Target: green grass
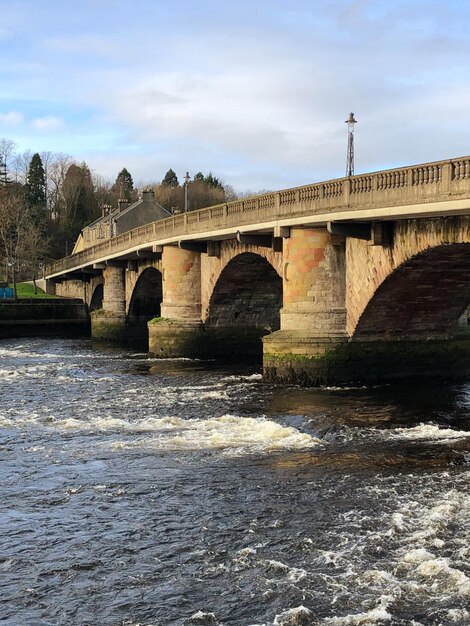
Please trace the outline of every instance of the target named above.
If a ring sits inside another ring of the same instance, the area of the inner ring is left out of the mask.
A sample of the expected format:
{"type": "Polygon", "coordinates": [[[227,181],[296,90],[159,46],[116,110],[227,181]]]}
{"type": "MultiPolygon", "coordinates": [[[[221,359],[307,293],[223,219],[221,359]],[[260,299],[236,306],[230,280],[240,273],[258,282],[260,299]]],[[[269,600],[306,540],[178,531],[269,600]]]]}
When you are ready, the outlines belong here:
{"type": "MultiPolygon", "coordinates": [[[[34,292],[34,285],[27,283],[17,283],[16,286],[17,291],[17,295],[19,299],[25,298],[30,299],[54,299],[58,297],[54,295],[46,294],[43,290],[38,287],[36,295],[34,292]]],[[[13,288],[13,284],[10,282],[9,287],[13,288]]]]}

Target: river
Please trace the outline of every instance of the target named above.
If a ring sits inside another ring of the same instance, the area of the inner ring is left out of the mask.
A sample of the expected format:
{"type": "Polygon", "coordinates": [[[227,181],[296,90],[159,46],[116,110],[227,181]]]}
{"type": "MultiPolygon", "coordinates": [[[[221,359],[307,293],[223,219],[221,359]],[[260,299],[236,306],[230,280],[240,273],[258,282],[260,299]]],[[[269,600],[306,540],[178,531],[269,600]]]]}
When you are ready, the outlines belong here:
{"type": "Polygon", "coordinates": [[[255,367],[223,367],[211,362],[180,360],[158,361],[124,351],[96,349],[86,340],[17,339],[0,342],[0,623],[9,626],[226,626],[469,625],[470,617],[470,384],[434,383],[371,387],[308,389],[265,385],[255,367]]]}

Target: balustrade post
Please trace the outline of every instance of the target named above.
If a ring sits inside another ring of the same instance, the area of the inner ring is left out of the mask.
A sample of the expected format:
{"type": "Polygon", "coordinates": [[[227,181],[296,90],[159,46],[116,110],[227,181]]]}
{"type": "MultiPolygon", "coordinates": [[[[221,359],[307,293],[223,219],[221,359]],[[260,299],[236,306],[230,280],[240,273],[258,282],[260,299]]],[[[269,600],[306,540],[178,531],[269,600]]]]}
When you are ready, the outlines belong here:
{"type": "Polygon", "coordinates": [[[412,168],[408,168],[406,171],[406,187],[412,188],[410,187],[412,187],[414,183],[413,178],[413,170],[412,168]]]}
{"type": "Polygon", "coordinates": [[[349,206],[351,187],[351,180],[348,176],[348,178],[343,179],[343,203],[345,206],[349,206]]]}
{"type": "Polygon", "coordinates": [[[450,160],[442,165],[442,175],[441,188],[443,193],[450,192],[452,176],[452,165],[450,160]]]}

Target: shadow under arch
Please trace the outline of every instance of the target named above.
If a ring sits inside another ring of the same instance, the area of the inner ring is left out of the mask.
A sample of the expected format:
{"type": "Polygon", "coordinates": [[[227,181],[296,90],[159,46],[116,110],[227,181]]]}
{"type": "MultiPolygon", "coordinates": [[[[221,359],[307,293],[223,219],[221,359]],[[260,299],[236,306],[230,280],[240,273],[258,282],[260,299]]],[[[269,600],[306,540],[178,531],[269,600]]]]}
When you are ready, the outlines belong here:
{"type": "Polygon", "coordinates": [[[397,339],[444,338],[459,332],[459,322],[470,303],[470,243],[457,243],[440,245],[421,252],[401,265],[379,286],[364,310],[352,336],[352,340],[361,340],[369,338],[391,340],[397,339]]]}
{"type": "Polygon", "coordinates": [[[246,252],[238,255],[229,261],[221,273],[214,287],[210,300],[208,314],[205,326],[224,347],[226,354],[237,355],[262,356],[261,336],[280,328],[280,312],[283,298],[282,279],[270,263],[263,257],[254,253],[246,252]]]}
{"type": "Polygon", "coordinates": [[[161,306],[163,297],[162,282],[162,275],[160,271],[153,267],[149,267],[142,272],[139,277],[132,293],[128,311],[128,322],[132,324],[146,325],[147,321],[155,317],[160,316],[161,306]]]}
{"type": "Polygon", "coordinates": [[[90,301],[89,310],[91,312],[102,308],[103,304],[104,290],[104,286],[102,282],[96,286],[94,290],[90,301]]]}

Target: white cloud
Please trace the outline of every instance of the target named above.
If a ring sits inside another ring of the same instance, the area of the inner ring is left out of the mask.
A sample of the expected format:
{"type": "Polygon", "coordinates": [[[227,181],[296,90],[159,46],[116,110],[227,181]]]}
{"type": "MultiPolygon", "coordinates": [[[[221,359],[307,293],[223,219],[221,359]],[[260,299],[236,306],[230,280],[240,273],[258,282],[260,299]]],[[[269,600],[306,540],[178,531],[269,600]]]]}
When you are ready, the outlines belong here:
{"type": "Polygon", "coordinates": [[[56,131],[61,130],[64,126],[64,121],[59,117],[50,115],[52,116],[46,116],[33,119],[31,123],[34,129],[39,131],[43,133],[47,133],[56,131]]]}
{"type": "Polygon", "coordinates": [[[27,127],[40,132],[40,140],[86,160],[99,171],[114,176],[124,166],[132,167],[134,179],[157,179],[170,167],[179,172],[209,170],[240,189],[277,188],[344,174],[346,152],[346,117],[352,109],[360,123],[356,126],[356,172],[468,153],[465,130],[470,102],[470,44],[466,31],[470,7],[422,0],[324,0],[320,1],[246,0],[230,3],[202,0],[198,3],[142,2],[137,13],[131,5],[103,0],[83,0],[55,20],[36,3],[28,3],[34,16],[20,24],[47,24],[47,28],[25,31],[28,47],[20,41],[0,73],[0,94],[9,96],[8,107],[33,120],[27,127]],[[31,66],[40,59],[41,68],[31,66]],[[47,32],[47,39],[35,32],[47,32]]]}
{"type": "Polygon", "coordinates": [[[23,116],[20,112],[16,111],[11,111],[6,113],[0,113],[0,126],[4,125],[9,128],[14,128],[20,125],[23,121],[23,116]]]}

